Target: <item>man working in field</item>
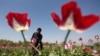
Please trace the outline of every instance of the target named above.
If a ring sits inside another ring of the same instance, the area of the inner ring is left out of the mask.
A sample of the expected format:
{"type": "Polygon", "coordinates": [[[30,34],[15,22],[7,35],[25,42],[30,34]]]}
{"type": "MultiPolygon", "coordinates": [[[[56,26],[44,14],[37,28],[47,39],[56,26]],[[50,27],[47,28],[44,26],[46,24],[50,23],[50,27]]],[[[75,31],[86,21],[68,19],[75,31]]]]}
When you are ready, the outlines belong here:
{"type": "Polygon", "coordinates": [[[37,28],[37,31],[33,33],[32,37],[31,38],[31,43],[32,43],[35,48],[34,48],[32,46],[32,50],[33,56],[38,56],[38,53],[36,49],[35,49],[36,47],[40,52],[43,48],[42,39],[42,34],[41,33],[42,29],[41,28],[37,28]]]}

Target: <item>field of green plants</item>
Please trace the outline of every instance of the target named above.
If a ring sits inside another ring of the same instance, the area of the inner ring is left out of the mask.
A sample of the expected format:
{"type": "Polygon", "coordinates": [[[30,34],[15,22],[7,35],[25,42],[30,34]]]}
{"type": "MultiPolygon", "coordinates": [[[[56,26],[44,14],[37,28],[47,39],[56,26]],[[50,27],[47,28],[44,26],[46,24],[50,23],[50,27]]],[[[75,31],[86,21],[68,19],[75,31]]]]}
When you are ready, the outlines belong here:
{"type": "MultiPolygon", "coordinates": [[[[44,43],[44,48],[43,49],[39,54],[39,56],[100,56],[100,51],[98,50],[100,50],[99,46],[100,48],[100,43],[99,42],[95,43],[92,45],[83,45],[79,44],[81,45],[76,45],[76,44],[74,41],[73,44],[70,40],[69,43],[68,43],[64,46],[62,42],[61,44],[55,43],[44,43]],[[70,45],[67,44],[71,43],[70,44],[70,45]]],[[[0,40],[0,56],[32,56],[32,49],[31,51],[32,46],[28,45],[28,49],[25,49],[24,42],[19,41],[19,42],[16,43],[12,41],[6,40],[0,40]]],[[[28,44],[30,44],[29,41],[28,44]]]]}

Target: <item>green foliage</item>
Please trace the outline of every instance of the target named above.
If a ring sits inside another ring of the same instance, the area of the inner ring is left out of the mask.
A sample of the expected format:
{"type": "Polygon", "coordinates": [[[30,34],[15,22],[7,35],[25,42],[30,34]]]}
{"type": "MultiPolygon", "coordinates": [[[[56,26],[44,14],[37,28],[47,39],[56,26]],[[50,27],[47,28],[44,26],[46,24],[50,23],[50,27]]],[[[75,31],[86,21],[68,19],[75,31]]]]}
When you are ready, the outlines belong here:
{"type": "Polygon", "coordinates": [[[99,46],[100,48],[100,43],[95,43],[93,46],[94,49],[99,50],[100,50],[99,46]]]}
{"type": "MultiPolygon", "coordinates": [[[[100,44],[98,43],[93,44],[95,45],[89,46],[89,45],[84,47],[76,46],[75,47],[75,48],[71,50],[63,48],[65,47],[58,44],[49,44],[49,43],[45,46],[44,47],[42,51],[41,50],[41,55],[39,56],[93,56],[92,53],[88,52],[84,52],[83,49],[84,48],[86,47],[87,48],[95,50],[100,50],[99,46],[100,48],[100,44]]],[[[0,48],[0,56],[32,56],[32,51],[30,46],[28,46],[28,50],[25,49],[24,42],[20,41],[17,43],[10,41],[4,40],[0,40],[0,44],[5,43],[7,43],[9,46],[6,48],[0,48]],[[15,43],[16,44],[20,45],[18,47],[14,47],[15,43]],[[20,47],[21,46],[23,47],[20,47]]],[[[30,43],[29,41],[28,44],[30,43]]]]}

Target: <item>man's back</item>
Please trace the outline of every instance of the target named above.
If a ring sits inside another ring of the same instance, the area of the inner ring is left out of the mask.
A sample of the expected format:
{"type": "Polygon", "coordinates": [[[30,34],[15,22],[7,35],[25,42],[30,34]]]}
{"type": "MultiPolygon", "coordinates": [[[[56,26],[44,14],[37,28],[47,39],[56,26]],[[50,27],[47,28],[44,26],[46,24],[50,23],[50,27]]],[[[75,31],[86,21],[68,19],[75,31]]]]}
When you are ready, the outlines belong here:
{"type": "Polygon", "coordinates": [[[36,39],[36,42],[34,43],[36,47],[38,44],[39,43],[40,43],[42,39],[42,35],[37,33],[36,31],[34,34],[33,32],[33,35],[31,39],[32,41],[32,39],[36,39]]]}

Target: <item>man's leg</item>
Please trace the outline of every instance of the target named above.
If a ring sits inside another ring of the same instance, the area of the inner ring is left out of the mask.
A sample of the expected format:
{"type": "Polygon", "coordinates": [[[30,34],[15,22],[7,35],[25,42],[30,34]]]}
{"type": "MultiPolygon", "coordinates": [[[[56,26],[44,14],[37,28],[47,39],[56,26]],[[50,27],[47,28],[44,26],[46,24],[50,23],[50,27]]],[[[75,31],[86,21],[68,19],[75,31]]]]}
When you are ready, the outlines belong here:
{"type": "Polygon", "coordinates": [[[34,48],[32,48],[32,56],[36,56],[36,52],[34,48]]]}
{"type": "MultiPolygon", "coordinates": [[[[33,48],[32,49],[33,56],[39,56],[39,54],[37,50],[33,48]]],[[[37,41],[34,45],[36,48],[38,46],[38,42],[37,41]]]]}
{"type": "Polygon", "coordinates": [[[41,41],[40,43],[40,49],[42,50],[43,49],[43,45],[41,41]]]}

